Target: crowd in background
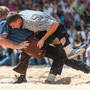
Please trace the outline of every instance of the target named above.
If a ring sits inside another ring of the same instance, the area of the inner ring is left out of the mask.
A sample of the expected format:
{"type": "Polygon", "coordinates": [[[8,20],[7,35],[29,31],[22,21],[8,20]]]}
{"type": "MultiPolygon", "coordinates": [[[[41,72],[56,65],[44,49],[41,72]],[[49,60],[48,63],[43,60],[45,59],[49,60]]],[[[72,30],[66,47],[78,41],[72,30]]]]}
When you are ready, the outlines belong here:
{"type": "MultiPolygon", "coordinates": [[[[70,41],[74,48],[79,47],[77,46],[82,46],[82,45],[86,48],[86,52],[85,52],[86,54],[82,56],[83,58],[78,57],[81,59],[83,59],[83,62],[85,62],[90,65],[90,0],[0,0],[0,4],[2,7],[2,5],[6,6],[12,11],[16,11],[18,12],[22,10],[34,10],[41,11],[56,18],[59,23],[63,23],[65,26],[66,30],[68,34],[68,37],[70,41]]],[[[1,56],[0,60],[1,60],[6,57],[9,56],[9,60],[11,56],[11,55],[13,53],[15,57],[15,64],[19,63],[18,62],[17,56],[18,57],[20,52],[11,50],[11,54],[7,49],[3,48],[5,49],[0,49],[1,53],[0,51],[1,54],[5,54],[6,55],[1,55],[0,58],[1,56]],[[8,51],[8,53],[6,52],[8,51]],[[10,54],[8,54],[9,52],[10,54]]],[[[30,58],[33,60],[30,60],[29,64],[35,65],[38,64],[36,65],[41,65],[42,63],[46,63],[47,65],[51,65],[52,61],[53,60],[48,59],[47,61],[47,58],[46,58],[42,60],[38,60],[34,58],[30,58]]]]}

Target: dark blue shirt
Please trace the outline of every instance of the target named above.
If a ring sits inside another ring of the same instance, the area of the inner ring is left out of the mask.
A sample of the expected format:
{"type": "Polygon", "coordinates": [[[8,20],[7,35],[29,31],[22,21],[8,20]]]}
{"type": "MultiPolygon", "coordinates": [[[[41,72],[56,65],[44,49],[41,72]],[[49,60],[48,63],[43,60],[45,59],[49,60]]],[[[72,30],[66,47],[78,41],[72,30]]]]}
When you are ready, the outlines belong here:
{"type": "Polygon", "coordinates": [[[8,35],[7,39],[8,39],[15,42],[20,43],[26,40],[27,40],[27,38],[31,36],[33,33],[33,32],[26,29],[13,29],[9,26],[7,25],[6,20],[2,20],[1,22],[0,20],[0,35],[8,34],[6,35],[8,35]]]}

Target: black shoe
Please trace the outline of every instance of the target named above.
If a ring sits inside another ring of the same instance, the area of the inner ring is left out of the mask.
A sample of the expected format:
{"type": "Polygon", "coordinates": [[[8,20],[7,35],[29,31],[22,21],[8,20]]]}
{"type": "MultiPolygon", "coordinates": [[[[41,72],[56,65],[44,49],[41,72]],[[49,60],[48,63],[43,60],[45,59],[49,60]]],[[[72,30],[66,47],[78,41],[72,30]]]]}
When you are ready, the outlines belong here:
{"type": "Polygon", "coordinates": [[[17,80],[12,84],[22,83],[26,83],[27,82],[26,77],[25,75],[20,75],[18,78],[16,75],[17,80]]]}
{"type": "Polygon", "coordinates": [[[45,80],[45,84],[56,84],[56,81],[53,81],[45,80]]]}

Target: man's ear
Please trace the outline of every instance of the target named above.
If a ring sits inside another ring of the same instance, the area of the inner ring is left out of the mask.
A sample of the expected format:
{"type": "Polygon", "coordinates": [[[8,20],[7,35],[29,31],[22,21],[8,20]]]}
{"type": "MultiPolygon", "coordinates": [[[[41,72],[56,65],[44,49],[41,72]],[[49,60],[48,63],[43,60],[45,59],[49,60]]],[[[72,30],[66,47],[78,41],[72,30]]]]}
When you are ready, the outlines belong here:
{"type": "Polygon", "coordinates": [[[15,22],[21,23],[21,19],[17,19],[17,21],[15,22]]]}

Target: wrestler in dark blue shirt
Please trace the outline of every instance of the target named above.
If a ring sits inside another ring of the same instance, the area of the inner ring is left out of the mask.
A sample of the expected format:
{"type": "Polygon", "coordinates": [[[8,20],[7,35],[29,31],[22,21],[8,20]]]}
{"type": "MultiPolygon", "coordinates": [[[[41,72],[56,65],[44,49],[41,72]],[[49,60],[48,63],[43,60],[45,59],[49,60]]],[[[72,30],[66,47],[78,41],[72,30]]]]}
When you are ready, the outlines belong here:
{"type": "Polygon", "coordinates": [[[7,39],[8,39],[12,41],[16,41],[14,42],[20,43],[24,41],[33,34],[33,32],[26,29],[20,29],[22,28],[18,29],[13,29],[9,26],[7,24],[5,19],[4,19],[0,21],[0,35],[7,35],[7,39]]]}

